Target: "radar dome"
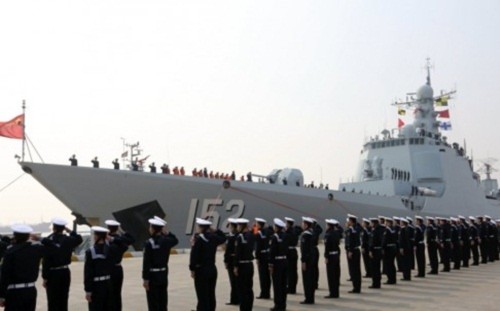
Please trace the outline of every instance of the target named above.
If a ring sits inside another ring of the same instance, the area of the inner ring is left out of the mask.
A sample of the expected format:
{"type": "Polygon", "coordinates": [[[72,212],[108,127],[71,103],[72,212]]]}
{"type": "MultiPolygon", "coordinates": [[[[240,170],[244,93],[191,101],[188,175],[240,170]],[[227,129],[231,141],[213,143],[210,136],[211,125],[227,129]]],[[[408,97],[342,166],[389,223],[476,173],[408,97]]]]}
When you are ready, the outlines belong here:
{"type": "Polygon", "coordinates": [[[401,135],[405,137],[406,138],[418,137],[417,132],[415,126],[412,124],[408,124],[404,126],[401,133],[403,134],[401,135]]]}
{"type": "Polygon", "coordinates": [[[427,84],[425,84],[418,89],[417,94],[417,99],[432,99],[433,97],[433,90],[431,86],[427,84]]]}

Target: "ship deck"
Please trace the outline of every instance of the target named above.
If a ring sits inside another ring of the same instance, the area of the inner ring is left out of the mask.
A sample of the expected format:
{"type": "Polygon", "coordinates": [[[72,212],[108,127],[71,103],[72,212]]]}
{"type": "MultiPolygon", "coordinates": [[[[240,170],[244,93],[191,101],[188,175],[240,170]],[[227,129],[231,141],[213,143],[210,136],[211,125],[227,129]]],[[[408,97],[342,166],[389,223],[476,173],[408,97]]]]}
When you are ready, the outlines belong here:
{"type": "MultiPolygon", "coordinates": [[[[344,254],[342,260],[342,270],[340,294],[340,299],[323,299],[327,292],[325,265],[320,260],[320,288],[316,293],[316,305],[308,306],[307,310],[350,310],[354,311],[363,310],[425,310],[436,309],[471,310],[497,310],[500,303],[500,296],[497,291],[500,286],[500,262],[492,263],[436,275],[427,275],[425,279],[413,278],[412,282],[400,282],[395,286],[383,285],[382,289],[378,290],[368,289],[371,279],[363,278],[362,294],[356,295],[346,293],[351,289],[351,283],[346,281],[347,277],[347,263],[344,254]]],[[[189,254],[179,254],[170,256],[169,301],[169,309],[183,311],[195,309],[196,299],[193,282],[189,274],[188,268],[189,254]]],[[[125,275],[123,291],[123,310],[146,310],[146,297],[142,287],[141,274],[142,258],[129,258],[123,260],[125,275]]],[[[88,309],[84,296],[83,283],[83,262],[75,262],[71,265],[72,275],[72,281],[70,293],[69,310],[78,311],[88,309]]],[[[219,274],[216,291],[217,295],[217,310],[226,311],[238,310],[237,307],[225,305],[229,298],[229,281],[222,262],[222,252],[217,252],[217,263],[219,274]]],[[[304,310],[303,306],[298,303],[303,300],[303,292],[301,279],[299,275],[298,294],[288,296],[288,310],[304,310]]],[[[37,286],[39,292],[38,297],[37,310],[46,310],[46,297],[39,278],[37,286]]],[[[254,310],[269,310],[273,305],[272,300],[259,300],[255,299],[254,310]]],[[[259,288],[257,273],[254,277],[254,292],[257,297],[259,288]]],[[[322,254],[322,245],[319,250],[322,254]]]]}

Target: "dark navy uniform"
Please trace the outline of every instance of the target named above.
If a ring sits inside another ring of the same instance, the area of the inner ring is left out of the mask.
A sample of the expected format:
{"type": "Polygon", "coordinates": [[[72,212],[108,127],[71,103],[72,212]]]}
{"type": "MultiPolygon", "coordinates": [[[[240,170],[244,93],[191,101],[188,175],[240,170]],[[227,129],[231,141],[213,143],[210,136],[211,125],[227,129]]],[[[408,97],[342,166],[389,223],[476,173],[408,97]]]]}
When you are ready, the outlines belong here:
{"type": "Polygon", "coordinates": [[[451,224],[451,233],[452,253],[453,269],[459,270],[461,265],[462,256],[461,255],[461,244],[460,229],[455,223],[451,224]]]}
{"type": "Polygon", "coordinates": [[[426,262],[425,253],[425,244],[424,240],[426,228],[427,227],[423,224],[416,224],[415,227],[415,255],[416,259],[417,269],[418,272],[416,276],[419,277],[425,277],[426,262]]]}
{"type": "Polygon", "coordinates": [[[237,271],[236,281],[240,299],[240,311],[252,311],[254,299],[253,284],[254,269],[253,260],[254,258],[253,253],[255,245],[255,236],[249,231],[238,234],[235,244],[235,248],[234,267],[237,271]]]}
{"type": "Polygon", "coordinates": [[[487,219],[488,229],[488,242],[489,260],[490,262],[494,262],[497,258],[498,254],[498,248],[497,244],[498,232],[496,225],[489,219],[487,219]]]}
{"type": "Polygon", "coordinates": [[[450,270],[450,261],[452,244],[451,243],[451,225],[447,222],[445,222],[440,225],[440,242],[442,251],[441,254],[442,254],[441,259],[443,266],[443,272],[449,272],[450,270]]]}
{"type": "Polygon", "coordinates": [[[470,237],[469,234],[470,230],[469,229],[470,225],[464,220],[466,219],[462,219],[462,221],[460,225],[461,233],[462,255],[462,266],[465,267],[469,267],[469,263],[471,251],[470,237]]]}
{"type": "Polygon", "coordinates": [[[371,233],[368,250],[371,256],[371,261],[372,283],[371,288],[381,288],[381,270],[382,252],[382,248],[384,235],[386,228],[382,225],[376,223],[373,228],[371,233]]]}
{"type": "Polygon", "coordinates": [[[410,242],[411,251],[409,255],[410,263],[411,270],[415,269],[415,250],[414,252],[415,246],[415,234],[416,229],[409,218],[406,219],[409,221],[407,226],[408,228],[408,234],[410,242]]]}
{"type": "Polygon", "coordinates": [[[399,224],[395,223],[393,226],[393,230],[395,231],[396,235],[396,248],[397,246],[396,256],[397,270],[398,272],[402,272],[402,256],[400,252],[399,251],[399,238],[401,227],[399,224]]]}
{"type": "Polygon", "coordinates": [[[37,292],[35,284],[39,274],[39,270],[40,262],[44,254],[44,247],[39,243],[23,242],[8,247],[5,252],[1,269],[0,284],[0,299],[5,299],[5,311],[34,311],[36,307],[36,302],[37,292]]]}
{"type": "Polygon", "coordinates": [[[337,230],[333,226],[326,230],[324,238],[324,257],[326,261],[326,268],[329,294],[326,298],[339,298],[340,273],[340,259],[341,253],[339,245],[342,237],[341,231],[337,230]]]}
{"type": "Polygon", "coordinates": [[[371,259],[369,255],[369,240],[370,242],[372,231],[371,233],[371,228],[367,227],[363,227],[361,234],[362,241],[361,242],[362,254],[365,272],[365,277],[370,277],[372,276],[371,265],[371,259]]]}
{"type": "Polygon", "coordinates": [[[171,248],[178,244],[178,240],[176,236],[170,232],[167,234],[160,234],[154,235],[145,242],[143,253],[143,259],[142,278],[144,282],[148,282],[149,288],[146,292],[148,306],[148,310],[155,311],[166,310],[168,306],[168,294],[167,290],[168,286],[168,264],[171,248]]]}
{"type": "Polygon", "coordinates": [[[401,267],[403,276],[402,280],[406,280],[407,281],[411,280],[411,260],[413,251],[411,239],[412,229],[410,226],[406,225],[401,227],[399,234],[398,241],[399,248],[401,256],[401,267]]]}
{"type": "Polygon", "coordinates": [[[286,285],[287,277],[287,259],[286,255],[288,250],[288,243],[286,233],[280,231],[273,234],[270,239],[269,256],[269,267],[272,268],[272,276],[274,300],[274,306],[273,311],[282,311],[286,310],[287,289],[286,285]]]}
{"type": "Polygon", "coordinates": [[[397,233],[391,225],[387,225],[385,229],[383,240],[383,249],[384,253],[383,258],[383,263],[388,280],[387,280],[386,284],[397,284],[396,275],[396,268],[395,261],[397,252],[398,254],[397,241],[397,233]]]}
{"type": "Polygon", "coordinates": [[[320,237],[323,231],[323,229],[319,224],[315,222],[313,225],[313,242],[315,246],[313,249],[314,259],[313,269],[314,271],[314,282],[313,280],[317,290],[319,287],[319,260],[320,256],[318,246],[320,237]]]}
{"type": "Polygon", "coordinates": [[[117,257],[116,255],[111,275],[111,280],[113,289],[112,294],[114,302],[114,310],[118,311],[122,311],[122,297],[121,295],[124,275],[122,265],[121,267],[121,262],[123,258],[123,254],[128,250],[129,246],[135,242],[135,239],[128,233],[124,233],[120,234],[116,232],[108,234],[113,238],[111,243],[117,245],[117,257]]]}
{"type": "Polygon", "coordinates": [[[315,300],[315,290],[316,288],[314,282],[314,269],[313,269],[315,261],[314,256],[314,248],[315,248],[312,228],[309,228],[302,233],[300,242],[301,258],[301,262],[305,269],[301,269],[302,271],[302,275],[305,299],[302,303],[309,304],[314,304],[315,300]]]}
{"type": "Polygon", "coordinates": [[[438,231],[437,227],[434,223],[430,221],[426,229],[426,238],[428,255],[431,269],[430,274],[438,274],[439,263],[438,254],[438,249],[439,245],[438,240],[438,231]]]}
{"type": "Polygon", "coordinates": [[[114,263],[119,253],[115,245],[106,242],[96,244],[86,251],[85,255],[84,274],[84,288],[86,293],[91,295],[91,300],[89,303],[89,311],[102,311],[113,310],[114,304],[112,293],[111,273],[112,273],[114,263]]]}
{"type": "Polygon", "coordinates": [[[55,232],[44,239],[44,244],[49,245],[43,259],[42,272],[42,278],[45,280],[48,305],[48,311],[59,311],[68,310],[68,300],[71,276],[69,266],[71,263],[72,254],[75,248],[82,243],[82,236],[72,231],[69,236],[62,233],[55,232]]]}
{"type": "Polygon", "coordinates": [[[474,222],[473,221],[469,227],[469,237],[472,255],[473,263],[471,264],[475,266],[479,265],[479,239],[480,241],[479,234],[479,225],[474,222]]]}
{"type": "Polygon", "coordinates": [[[348,253],[348,261],[350,262],[351,272],[351,279],[353,286],[352,293],[361,293],[361,261],[361,252],[360,247],[361,243],[360,236],[360,232],[362,229],[357,223],[350,227],[346,231],[346,250],[348,253]]]}
{"type": "Polygon", "coordinates": [[[214,232],[208,232],[197,234],[195,237],[194,244],[191,249],[189,269],[194,273],[194,279],[196,292],[198,300],[197,311],[214,311],[216,308],[216,300],[215,291],[217,279],[217,269],[215,263],[215,257],[218,245],[222,244],[227,240],[225,235],[221,230],[217,230],[214,232]]]}
{"type": "Polygon", "coordinates": [[[269,299],[270,297],[271,278],[270,276],[268,262],[269,254],[268,256],[269,248],[269,235],[272,233],[268,227],[266,227],[258,231],[255,235],[255,257],[257,260],[259,277],[260,285],[260,295],[256,298],[269,299]]]}
{"type": "Polygon", "coordinates": [[[484,221],[481,221],[479,225],[480,243],[481,259],[481,263],[485,264],[488,262],[489,252],[489,237],[488,239],[489,233],[489,228],[488,224],[484,221]]]}
{"type": "Polygon", "coordinates": [[[288,265],[287,268],[287,283],[288,293],[292,294],[296,294],[296,287],[298,279],[297,265],[298,263],[298,256],[297,247],[299,239],[300,234],[302,233],[302,229],[298,226],[290,226],[286,231],[289,243],[288,247],[287,258],[288,265]]]}
{"type": "Polygon", "coordinates": [[[230,231],[227,236],[226,244],[226,248],[224,254],[224,262],[228,273],[230,284],[230,297],[229,304],[234,305],[240,305],[240,299],[236,283],[236,277],[234,273],[234,266],[235,248],[237,235],[230,231]]]}

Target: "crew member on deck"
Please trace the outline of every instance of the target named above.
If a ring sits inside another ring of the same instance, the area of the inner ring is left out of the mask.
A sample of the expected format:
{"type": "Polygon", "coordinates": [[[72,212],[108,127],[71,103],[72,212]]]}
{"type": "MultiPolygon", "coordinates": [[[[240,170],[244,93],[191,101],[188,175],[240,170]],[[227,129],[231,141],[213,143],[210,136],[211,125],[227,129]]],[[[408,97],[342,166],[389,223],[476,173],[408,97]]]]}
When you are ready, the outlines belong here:
{"type": "Polygon", "coordinates": [[[99,162],[97,156],[90,162],[92,163],[94,168],[99,168],[99,162]]]}
{"type": "Polygon", "coordinates": [[[163,174],[170,174],[170,169],[168,165],[164,163],[161,167],[162,173],[163,174]]]}
{"type": "Polygon", "coordinates": [[[112,161],[113,167],[115,170],[119,170],[120,169],[120,165],[118,159],[114,159],[116,160],[112,161]]]}
{"type": "Polygon", "coordinates": [[[155,162],[152,162],[149,166],[151,174],[152,173],[156,173],[156,169],[155,162]]]}
{"type": "Polygon", "coordinates": [[[78,166],[78,159],[77,161],[76,156],[74,153],[69,159],[71,167],[72,166],[78,166]]]}
{"type": "Polygon", "coordinates": [[[171,249],[179,243],[177,237],[166,229],[166,222],[157,216],[148,220],[150,225],[149,229],[150,237],[145,243],[144,248],[142,273],[143,285],[146,291],[148,308],[149,311],[162,311],[167,310],[168,304],[168,263],[171,249]]]}
{"type": "Polygon", "coordinates": [[[48,246],[43,259],[42,271],[43,285],[46,289],[48,306],[48,311],[59,311],[68,310],[68,302],[71,277],[71,273],[69,267],[74,249],[83,242],[82,236],[66,227],[67,221],[60,218],[54,218],[52,221],[52,233],[44,240],[44,244],[48,246]],[[68,232],[69,236],[63,233],[68,232]]]}
{"type": "Polygon", "coordinates": [[[117,253],[116,260],[112,268],[111,278],[112,286],[112,293],[114,304],[114,310],[118,311],[122,311],[122,297],[121,295],[124,275],[123,270],[121,263],[124,253],[128,250],[129,246],[135,242],[135,240],[130,234],[123,231],[120,226],[120,223],[114,220],[106,220],[105,223],[109,231],[110,242],[116,245],[117,249],[117,253]]]}

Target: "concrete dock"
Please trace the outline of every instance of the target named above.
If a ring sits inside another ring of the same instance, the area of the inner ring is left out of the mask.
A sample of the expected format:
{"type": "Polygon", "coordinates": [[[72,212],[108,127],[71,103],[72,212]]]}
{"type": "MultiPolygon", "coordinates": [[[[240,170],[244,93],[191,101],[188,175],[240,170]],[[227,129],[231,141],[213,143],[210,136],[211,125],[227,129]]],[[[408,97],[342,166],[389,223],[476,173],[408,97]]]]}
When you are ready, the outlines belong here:
{"type": "MultiPolygon", "coordinates": [[[[288,296],[288,310],[347,310],[351,311],[368,310],[500,310],[500,261],[435,275],[428,275],[424,278],[412,278],[412,282],[399,282],[402,274],[398,273],[398,285],[382,285],[382,289],[368,289],[372,279],[363,278],[362,294],[347,294],[352,287],[350,282],[346,281],[348,277],[346,257],[343,253],[340,299],[324,299],[323,296],[327,295],[327,287],[325,266],[322,258],[320,262],[320,288],[316,293],[316,305],[305,306],[298,303],[304,299],[301,278],[299,273],[298,294],[288,296]]],[[[193,281],[190,277],[188,266],[189,254],[179,254],[170,256],[169,293],[169,310],[179,311],[194,310],[196,305],[196,298],[193,281]]],[[[123,292],[123,305],[125,311],[147,310],[145,293],[142,284],[141,276],[142,258],[131,258],[122,260],[125,273],[123,292]]],[[[87,304],[84,298],[83,281],[83,262],[75,262],[71,265],[72,279],[70,294],[69,310],[75,311],[88,310],[87,304]]],[[[224,268],[222,258],[223,254],[220,250],[217,254],[217,264],[219,273],[216,291],[217,295],[217,310],[226,311],[239,310],[238,307],[225,305],[229,298],[229,284],[227,272],[224,268]]],[[[46,296],[40,278],[37,285],[38,293],[37,310],[46,310],[46,296]]],[[[269,310],[273,305],[272,300],[256,300],[254,304],[254,310],[269,310]]],[[[254,294],[259,295],[258,274],[254,275],[254,294]]],[[[387,279],[383,276],[382,283],[387,279]]],[[[322,254],[322,245],[319,250],[322,254]]]]}

